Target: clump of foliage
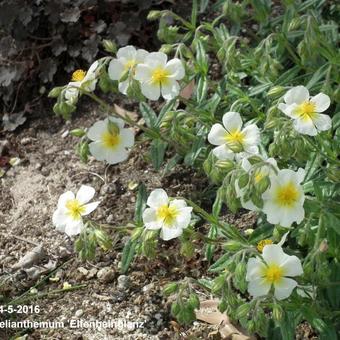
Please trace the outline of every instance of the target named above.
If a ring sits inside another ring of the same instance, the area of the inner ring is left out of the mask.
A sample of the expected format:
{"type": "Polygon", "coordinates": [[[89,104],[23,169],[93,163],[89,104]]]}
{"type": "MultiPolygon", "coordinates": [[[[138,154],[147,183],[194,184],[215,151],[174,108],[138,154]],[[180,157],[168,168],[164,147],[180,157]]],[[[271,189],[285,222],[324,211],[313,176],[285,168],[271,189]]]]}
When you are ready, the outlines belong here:
{"type": "MultiPolygon", "coordinates": [[[[164,43],[160,52],[152,53],[129,46],[93,63],[88,72],[79,70],[68,85],[53,89],[49,95],[58,99],[54,107],[56,113],[68,118],[75,109],[79,99],[84,95],[94,99],[110,117],[93,125],[89,130],[77,129],[71,133],[81,138],[77,151],[85,162],[90,154],[100,161],[115,164],[126,159],[135,139],[124,127],[124,123],[136,126],[144,132],[141,138],[151,140],[150,158],[156,169],[168,171],[180,162],[206,173],[211,183],[208,190],[214,198],[209,212],[187,198],[169,198],[163,189],[155,189],[148,195],[143,184],[139,186],[135,218],[126,228],[132,237],[124,247],[120,270],[126,272],[136,253],[155,257],[159,236],[165,241],[178,237],[181,244],[180,252],[185,256],[192,257],[197,240],[204,241],[204,256],[211,264],[209,269],[212,279],[187,279],[165,287],[165,294],[177,294],[171,311],[180,323],[191,323],[200,304],[195,291],[198,286],[203,287],[220,299],[219,309],[253,333],[272,339],[293,339],[296,325],[306,319],[323,339],[336,339],[339,328],[340,288],[339,284],[340,266],[340,217],[339,156],[340,144],[339,39],[338,26],[335,20],[338,10],[336,3],[315,0],[278,2],[248,0],[236,2],[221,0],[212,5],[217,14],[216,18],[201,20],[199,14],[209,5],[209,1],[194,1],[190,20],[170,11],[152,11],[149,15],[150,20],[160,20],[158,36],[164,43]],[[146,125],[139,125],[96,95],[96,87],[105,92],[119,92],[138,101],[146,125]],[[253,229],[242,231],[220,219],[223,204],[233,213],[243,208],[257,212],[257,222],[253,229]],[[157,114],[146,100],[157,100],[162,96],[166,100],[157,114]],[[208,229],[203,232],[196,226],[208,224],[208,229]],[[165,160],[166,149],[175,155],[165,160]],[[174,25],[167,24],[170,16],[174,21],[174,25]]],[[[62,199],[54,220],[56,227],[72,234],[81,233],[81,241],[77,241],[77,250],[84,256],[81,245],[86,243],[86,224],[82,219],[87,213],[81,202],[73,199],[71,203],[62,199]],[[77,225],[68,216],[78,217],[77,225]]],[[[92,232],[98,226],[91,224],[92,232]]]]}

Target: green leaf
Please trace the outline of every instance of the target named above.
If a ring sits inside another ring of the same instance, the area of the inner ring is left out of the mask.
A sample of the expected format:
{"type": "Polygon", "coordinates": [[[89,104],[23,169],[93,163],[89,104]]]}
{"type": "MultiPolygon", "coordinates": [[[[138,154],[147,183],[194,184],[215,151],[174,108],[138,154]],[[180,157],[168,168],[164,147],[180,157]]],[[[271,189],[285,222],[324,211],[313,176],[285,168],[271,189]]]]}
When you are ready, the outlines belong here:
{"type": "Polygon", "coordinates": [[[141,113],[144,119],[147,126],[151,128],[155,127],[158,119],[156,114],[153,110],[147,103],[143,102],[141,102],[139,106],[141,113]]]}
{"type": "Polygon", "coordinates": [[[125,245],[123,249],[122,257],[121,262],[121,267],[120,271],[123,273],[126,273],[135,254],[135,251],[137,243],[136,241],[131,241],[131,238],[125,245]]]}
{"type": "Polygon", "coordinates": [[[154,139],[151,144],[151,157],[152,163],[155,169],[158,170],[159,170],[163,162],[165,153],[167,147],[167,143],[166,143],[160,139],[154,139]]]}
{"type": "Polygon", "coordinates": [[[172,110],[176,102],[176,99],[173,99],[169,101],[165,103],[165,104],[162,108],[157,119],[156,126],[157,127],[159,127],[162,122],[163,117],[170,111],[172,110]]]}
{"type": "Polygon", "coordinates": [[[200,77],[197,84],[196,93],[197,102],[200,104],[206,98],[208,89],[208,82],[206,77],[200,77]]]}
{"type": "Polygon", "coordinates": [[[322,217],[325,220],[323,221],[324,225],[328,228],[332,228],[339,236],[340,234],[340,219],[335,216],[335,215],[328,212],[325,212],[322,217]]]}

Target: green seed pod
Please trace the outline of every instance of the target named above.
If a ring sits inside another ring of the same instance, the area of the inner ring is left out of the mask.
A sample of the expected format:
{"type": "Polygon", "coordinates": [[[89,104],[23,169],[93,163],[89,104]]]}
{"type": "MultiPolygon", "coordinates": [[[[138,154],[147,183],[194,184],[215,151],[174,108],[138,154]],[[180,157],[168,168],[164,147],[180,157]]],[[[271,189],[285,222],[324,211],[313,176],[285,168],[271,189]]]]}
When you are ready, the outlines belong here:
{"type": "Polygon", "coordinates": [[[171,44],[163,44],[160,49],[159,51],[164,53],[166,54],[170,54],[172,52],[173,48],[171,44]]]}
{"type": "Polygon", "coordinates": [[[163,290],[163,294],[168,296],[174,293],[178,290],[178,284],[176,283],[170,283],[166,285],[163,290]]]}
{"type": "Polygon", "coordinates": [[[229,160],[217,160],[215,164],[216,167],[220,169],[226,170],[230,170],[233,169],[234,165],[234,162],[233,162],[229,160]]]}
{"type": "Polygon", "coordinates": [[[220,275],[213,280],[212,287],[211,289],[213,293],[216,293],[220,291],[223,287],[225,283],[225,277],[224,275],[220,275]]]}
{"type": "Polygon", "coordinates": [[[282,86],[276,86],[272,87],[268,92],[267,95],[270,97],[277,97],[281,95],[282,95],[282,94],[285,90],[286,89],[282,86]]]}
{"type": "Polygon", "coordinates": [[[111,248],[112,244],[111,240],[108,235],[108,234],[103,231],[99,229],[95,229],[95,235],[98,245],[105,251],[106,251],[111,248]]]}
{"type": "Polygon", "coordinates": [[[288,27],[288,31],[292,31],[296,30],[300,27],[302,22],[301,17],[295,17],[297,18],[293,18],[290,22],[289,26],[288,27]]]}
{"type": "Polygon", "coordinates": [[[137,240],[141,235],[144,229],[143,227],[137,227],[139,228],[135,228],[132,234],[131,239],[133,241],[137,240]]]}
{"type": "Polygon", "coordinates": [[[256,189],[259,194],[261,194],[265,192],[267,190],[270,185],[270,180],[268,176],[266,176],[262,178],[261,177],[260,181],[255,184],[256,189]]]}
{"type": "Polygon", "coordinates": [[[219,304],[218,307],[219,311],[223,313],[227,308],[228,307],[227,302],[225,299],[222,299],[219,304]]]}
{"type": "Polygon", "coordinates": [[[248,184],[249,180],[249,175],[246,173],[243,174],[239,177],[238,184],[241,190],[243,188],[248,184]]]}

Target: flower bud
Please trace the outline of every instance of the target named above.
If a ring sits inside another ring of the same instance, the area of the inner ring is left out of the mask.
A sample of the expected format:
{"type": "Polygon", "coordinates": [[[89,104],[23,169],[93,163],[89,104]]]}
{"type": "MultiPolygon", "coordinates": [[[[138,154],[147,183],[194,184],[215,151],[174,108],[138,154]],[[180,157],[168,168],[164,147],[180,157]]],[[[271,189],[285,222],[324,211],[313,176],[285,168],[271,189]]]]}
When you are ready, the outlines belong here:
{"type": "Polygon", "coordinates": [[[236,315],[238,319],[246,318],[248,316],[251,306],[250,304],[243,304],[238,307],[236,311],[236,315]]]}
{"type": "Polygon", "coordinates": [[[275,321],[280,322],[282,320],[284,313],[283,309],[282,308],[279,304],[274,304],[273,309],[273,317],[275,321]]]}
{"type": "Polygon", "coordinates": [[[75,130],[71,130],[70,133],[72,136],[79,137],[83,137],[86,133],[87,132],[83,129],[73,129],[75,130]]]}
{"type": "Polygon", "coordinates": [[[295,17],[297,18],[293,18],[290,22],[289,26],[288,27],[288,31],[293,31],[299,28],[301,24],[301,18],[299,17],[295,17]]]}
{"type": "Polygon", "coordinates": [[[104,39],[102,43],[105,51],[106,51],[110,53],[116,53],[117,49],[117,48],[116,44],[112,41],[110,40],[104,39]]]}
{"type": "Polygon", "coordinates": [[[51,98],[57,98],[60,94],[63,89],[63,87],[56,87],[54,88],[49,92],[48,97],[51,98]]]}
{"type": "Polygon", "coordinates": [[[270,97],[277,97],[281,95],[285,90],[286,89],[282,86],[276,86],[272,87],[268,92],[267,95],[270,97]]]}
{"type": "Polygon", "coordinates": [[[115,136],[119,135],[120,130],[117,124],[109,120],[108,123],[108,130],[110,133],[111,134],[115,136]]]}
{"type": "Polygon", "coordinates": [[[178,284],[176,283],[170,283],[166,285],[163,290],[163,294],[168,296],[176,292],[178,288],[178,284]]]}
{"type": "Polygon", "coordinates": [[[245,173],[241,175],[238,181],[238,184],[241,190],[243,188],[248,184],[249,180],[249,175],[246,173],[245,173]]]}
{"type": "Polygon", "coordinates": [[[224,245],[224,248],[229,251],[237,251],[242,249],[243,248],[243,244],[237,241],[233,240],[231,240],[227,241],[224,245]]]}
{"type": "Polygon", "coordinates": [[[147,20],[152,21],[154,21],[160,18],[163,14],[163,12],[158,10],[152,10],[152,12],[151,10],[147,16],[147,20]]]}
{"type": "Polygon", "coordinates": [[[234,166],[234,162],[233,162],[229,160],[217,160],[215,164],[215,166],[221,169],[226,170],[231,170],[234,166]]]}
{"type": "Polygon", "coordinates": [[[171,52],[173,48],[171,44],[163,44],[160,49],[159,51],[164,53],[167,54],[171,53],[171,52]]]}

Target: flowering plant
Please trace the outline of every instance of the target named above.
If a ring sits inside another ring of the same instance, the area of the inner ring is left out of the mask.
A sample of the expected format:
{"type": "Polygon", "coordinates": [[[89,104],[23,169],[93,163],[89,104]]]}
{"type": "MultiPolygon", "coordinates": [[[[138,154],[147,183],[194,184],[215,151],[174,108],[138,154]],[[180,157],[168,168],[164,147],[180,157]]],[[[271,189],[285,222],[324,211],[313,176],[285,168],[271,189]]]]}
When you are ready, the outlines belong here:
{"type": "MultiPolygon", "coordinates": [[[[182,324],[191,322],[200,303],[195,291],[198,287],[206,289],[220,299],[219,309],[251,332],[273,338],[292,339],[296,324],[306,319],[324,339],[335,339],[338,325],[340,258],[339,169],[340,103],[338,87],[339,73],[335,71],[336,59],[336,43],[311,14],[300,15],[304,9],[303,4],[286,1],[288,9],[283,17],[275,18],[283,33],[271,34],[262,26],[258,42],[250,43],[246,36],[234,36],[231,32],[240,32],[237,23],[228,29],[223,20],[226,15],[234,23],[242,20],[235,17],[246,8],[226,1],[221,15],[212,22],[198,22],[198,3],[194,0],[191,22],[169,11],[149,13],[150,20],[160,19],[159,35],[165,43],[159,52],[150,52],[130,46],[111,51],[115,55],[100,59],[86,72],[77,71],[77,85],[72,84],[52,90],[51,97],[58,97],[55,112],[67,117],[76,109],[78,97],[85,95],[97,102],[110,117],[96,123],[87,131],[79,129],[71,133],[82,138],[77,150],[85,161],[90,154],[99,161],[114,164],[125,160],[134,143],[134,135],[123,123],[138,127],[151,142],[150,155],[156,170],[165,162],[167,171],[178,162],[205,172],[211,183],[214,198],[210,211],[206,211],[187,197],[169,197],[164,189],[156,188],[148,195],[145,186],[141,183],[137,194],[136,214],[130,239],[124,247],[120,270],[126,272],[135,255],[155,256],[159,238],[166,242],[179,237],[182,255],[191,257],[197,240],[203,241],[205,259],[210,263],[210,279],[187,279],[165,286],[165,293],[176,297],[171,312],[182,324]],[[98,86],[104,92],[117,91],[139,102],[145,125],[141,125],[124,116],[97,95],[98,86]],[[232,213],[242,208],[256,212],[257,221],[253,228],[243,231],[223,220],[221,211],[224,203],[232,213]],[[164,25],[164,19],[169,16],[178,22],[182,31],[164,25]],[[147,101],[155,101],[165,99],[157,115],[147,101]],[[219,65],[219,73],[212,75],[209,70],[214,62],[219,65]],[[70,100],[70,87],[75,90],[77,100],[70,100]],[[310,43],[321,46],[320,50],[309,50],[310,43]],[[165,157],[166,149],[174,155],[170,160],[165,157]],[[319,63],[313,63],[317,53],[319,63]],[[203,228],[196,226],[200,220],[203,228]]],[[[261,12],[254,4],[254,19],[274,23],[267,9],[261,12]]],[[[82,217],[83,206],[77,207],[77,217],[82,217]]]]}

